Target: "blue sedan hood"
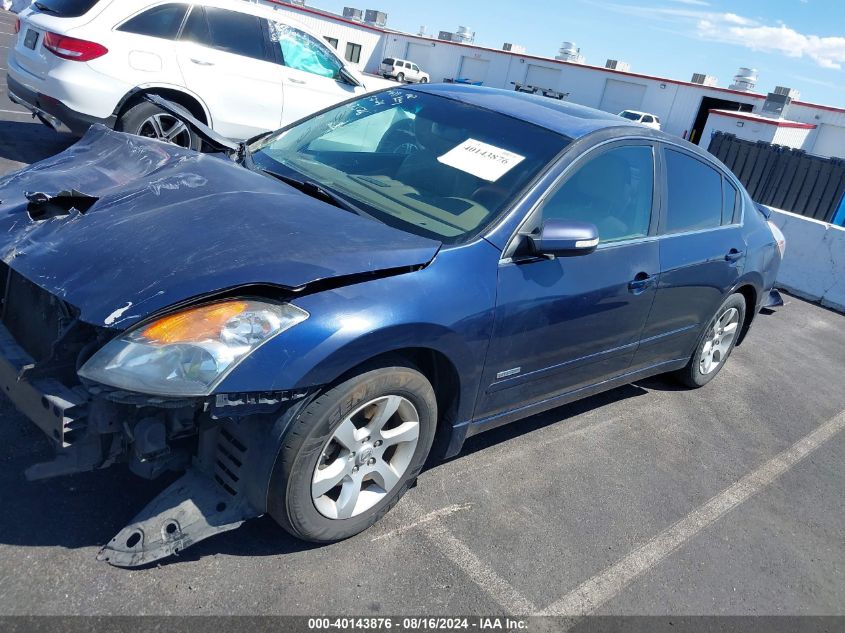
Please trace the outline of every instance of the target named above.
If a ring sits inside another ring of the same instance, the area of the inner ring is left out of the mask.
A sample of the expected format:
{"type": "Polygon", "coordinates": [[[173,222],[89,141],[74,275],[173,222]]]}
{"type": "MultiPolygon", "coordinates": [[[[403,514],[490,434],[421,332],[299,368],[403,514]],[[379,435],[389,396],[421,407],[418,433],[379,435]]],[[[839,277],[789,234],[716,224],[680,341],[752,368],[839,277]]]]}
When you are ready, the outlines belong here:
{"type": "Polygon", "coordinates": [[[221,158],[202,154],[95,126],[75,145],[64,152],[0,180],[0,258],[20,274],[78,309],[82,320],[100,326],[125,327],[165,307],[211,293],[254,284],[277,286],[294,290],[322,280],[425,265],[437,254],[440,244],[361,217],[313,199],[281,183],[221,158]],[[25,193],[40,192],[50,195],[73,190],[98,198],[86,211],[35,215],[25,193]]]}

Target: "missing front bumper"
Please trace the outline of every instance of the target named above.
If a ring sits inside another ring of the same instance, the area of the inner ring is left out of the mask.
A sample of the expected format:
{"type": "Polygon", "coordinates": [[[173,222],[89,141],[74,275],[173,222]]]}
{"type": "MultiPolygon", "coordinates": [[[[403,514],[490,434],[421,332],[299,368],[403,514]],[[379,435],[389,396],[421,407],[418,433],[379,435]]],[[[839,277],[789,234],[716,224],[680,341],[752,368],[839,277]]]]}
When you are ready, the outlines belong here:
{"type": "Polygon", "coordinates": [[[87,408],[87,397],[81,390],[77,391],[69,388],[54,379],[42,378],[29,381],[22,378],[22,372],[33,365],[34,361],[17,343],[4,325],[0,322],[0,388],[23,414],[25,415],[49,437],[61,447],[67,447],[82,434],[86,426],[87,408]]]}

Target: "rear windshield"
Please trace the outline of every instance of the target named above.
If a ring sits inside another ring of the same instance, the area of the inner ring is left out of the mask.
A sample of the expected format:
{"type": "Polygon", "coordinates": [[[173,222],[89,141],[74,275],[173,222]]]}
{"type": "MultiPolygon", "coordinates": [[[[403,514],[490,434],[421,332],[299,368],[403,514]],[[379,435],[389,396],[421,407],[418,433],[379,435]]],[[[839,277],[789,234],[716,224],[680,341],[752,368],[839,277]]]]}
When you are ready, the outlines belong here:
{"type": "Polygon", "coordinates": [[[38,10],[44,13],[61,17],[78,17],[83,15],[102,0],[38,0],[32,5],[38,10]]]}
{"type": "Polygon", "coordinates": [[[382,64],[389,65],[391,65],[391,67],[394,63],[394,59],[390,58],[387,58],[382,61],[382,64]]]}
{"type": "Polygon", "coordinates": [[[620,116],[627,119],[634,121],[639,121],[641,116],[640,114],[635,113],[627,111],[623,111],[625,112],[620,113],[620,116]]]}

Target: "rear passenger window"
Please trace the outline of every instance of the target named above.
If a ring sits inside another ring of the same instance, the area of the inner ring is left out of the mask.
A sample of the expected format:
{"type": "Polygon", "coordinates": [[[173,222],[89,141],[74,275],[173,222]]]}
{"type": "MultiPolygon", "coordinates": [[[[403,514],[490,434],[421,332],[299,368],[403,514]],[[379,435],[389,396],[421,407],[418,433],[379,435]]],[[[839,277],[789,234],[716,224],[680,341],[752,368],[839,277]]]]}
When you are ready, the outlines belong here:
{"type": "Polygon", "coordinates": [[[667,148],[665,152],[666,160],[668,199],[668,213],[666,233],[675,233],[719,227],[722,222],[722,177],[717,171],[698,160],[687,155],[667,148]]]}
{"type": "Polygon", "coordinates": [[[653,152],[651,146],[631,146],[612,149],[590,160],[576,171],[546,202],[542,211],[542,220],[551,218],[575,220],[591,223],[597,226],[601,243],[610,242],[646,236],[649,230],[653,197],[653,152]]]}
{"type": "Polygon", "coordinates": [[[265,47],[262,21],[256,16],[219,8],[194,6],[182,34],[181,39],[212,47],[229,53],[266,61],[268,57],[265,47]]]}
{"type": "Polygon", "coordinates": [[[737,190],[727,179],[723,178],[723,201],[721,222],[724,226],[738,221],[738,215],[737,210],[739,198],[737,190]]]}
{"type": "Polygon", "coordinates": [[[120,31],[172,40],[176,38],[188,7],[184,4],[165,4],[150,9],[132,18],[119,27],[120,31]]]}

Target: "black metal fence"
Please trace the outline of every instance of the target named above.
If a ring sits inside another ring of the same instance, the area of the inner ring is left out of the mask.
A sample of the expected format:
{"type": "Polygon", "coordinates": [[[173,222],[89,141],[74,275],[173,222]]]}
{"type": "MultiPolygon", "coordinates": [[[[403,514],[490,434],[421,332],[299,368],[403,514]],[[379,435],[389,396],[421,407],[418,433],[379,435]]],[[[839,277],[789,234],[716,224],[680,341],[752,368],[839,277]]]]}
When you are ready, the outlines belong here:
{"type": "Polygon", "coordinates": [[[808,154],[804,151],[771,144],[761,141],[755,142],[739,139],[735,135],[718,132],[713,135],[708,150],[730,168],[743,184],[756,202],[831,223],[845,196],[845,160],[838,158],[824,158],[808,154]]]}

